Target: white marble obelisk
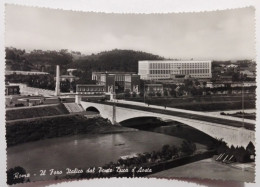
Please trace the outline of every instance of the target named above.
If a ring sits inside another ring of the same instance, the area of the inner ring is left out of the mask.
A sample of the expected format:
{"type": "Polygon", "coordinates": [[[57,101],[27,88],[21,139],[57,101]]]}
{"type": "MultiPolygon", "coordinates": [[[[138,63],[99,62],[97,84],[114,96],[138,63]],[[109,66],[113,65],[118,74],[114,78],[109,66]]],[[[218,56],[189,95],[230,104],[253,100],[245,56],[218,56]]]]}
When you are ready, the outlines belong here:
{"type": "Polygon", "coordinates": [[[56,83],[55,92],[55,96],[59,96],[60,94],[60,68],[58,64],[56,67],[56,83]]]}

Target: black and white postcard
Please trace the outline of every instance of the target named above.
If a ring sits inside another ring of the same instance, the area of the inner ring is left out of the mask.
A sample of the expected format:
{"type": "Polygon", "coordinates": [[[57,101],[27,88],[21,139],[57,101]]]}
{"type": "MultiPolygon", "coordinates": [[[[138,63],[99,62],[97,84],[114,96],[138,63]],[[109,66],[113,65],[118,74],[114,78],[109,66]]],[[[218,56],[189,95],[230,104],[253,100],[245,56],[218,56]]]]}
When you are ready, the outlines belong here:
{"type": "Polygon", "coordinates": [[[6,176],[7,185],[45,181],[65,181],[106,178],[132,178],[203,179],[255,183],[256,139],[256,68],[257,64],[255,46],[255,8],[251,6],[231,9],[211,11],[155,14],[113,13],[76,11],[9,4],[5,4],[5,98],[6,176]]]}

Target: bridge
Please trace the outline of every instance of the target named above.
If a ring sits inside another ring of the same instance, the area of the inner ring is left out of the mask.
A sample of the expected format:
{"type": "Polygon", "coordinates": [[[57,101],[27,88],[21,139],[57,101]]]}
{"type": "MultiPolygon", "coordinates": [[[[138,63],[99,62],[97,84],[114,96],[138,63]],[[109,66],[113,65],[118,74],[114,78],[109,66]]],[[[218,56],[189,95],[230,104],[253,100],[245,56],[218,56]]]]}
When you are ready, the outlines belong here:
{"type": "Polygon", "coordinates": [[[212,114],[201,112],[187,110],[172,108],[165,108],[161,106],[150,105],[150,106],[141,103],[129,101],[118,100],[113,102],[105,101],[107,102],[98,102],[80,101],[80,103],[85,110],[94,110],[98,111],[102,117],[110,119],[112,123],[121,122],[132,118],[143,117],[156,117],[160,118],[164,120],[171,120],[179,122],[185,124],[205,133],[214,138],[219,139],[223,139],[228,145],[241,146],[246,147],[250,141],[255,145],[255,121],[246,119],[242,123],[242,119],[228,116],[216,116],[212,114]]]}

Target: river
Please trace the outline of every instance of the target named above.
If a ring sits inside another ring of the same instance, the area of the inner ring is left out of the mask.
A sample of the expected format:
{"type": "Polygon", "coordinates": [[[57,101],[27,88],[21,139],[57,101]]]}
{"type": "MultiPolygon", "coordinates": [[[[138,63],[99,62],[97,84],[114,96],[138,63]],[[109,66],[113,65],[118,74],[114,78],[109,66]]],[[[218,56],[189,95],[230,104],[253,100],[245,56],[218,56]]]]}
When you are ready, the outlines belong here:
{"type": "MultiPolygon", "coordinates": [[[[56,170],[70,168],[72,169],[77,168],[99,167],[112,161],[117,161],[122,156],[134,153],[141,153],[159,150],[166,144],[179,146],[182,143],[183,139],[167,135],[152,132],[142,131],[134,131],[130,132],[109,134],[80,135],[49,139],[26,143],[7,148],[7,165],[8,169],[16,166],[20,166],[24,168],[26,172],[31,174],[30,181],[36,181],[41,180],[54,179],[54,176],[39,177],[39,171],[45,169],[47,170],[52,169],[56,170]]],[[[202,149],[206,147],[197,143],[197,149],[202,149]]]]}

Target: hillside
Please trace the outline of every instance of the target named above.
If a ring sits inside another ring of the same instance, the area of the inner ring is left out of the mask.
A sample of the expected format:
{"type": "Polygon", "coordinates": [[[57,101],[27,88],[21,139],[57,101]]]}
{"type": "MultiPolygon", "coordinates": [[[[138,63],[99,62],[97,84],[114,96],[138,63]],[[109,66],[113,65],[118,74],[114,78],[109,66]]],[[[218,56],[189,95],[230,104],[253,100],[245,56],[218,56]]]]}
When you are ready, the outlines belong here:
{"type": "Polygon", "coordinates": [[[6,54],[6,70],[21,71],[46,71],[52,74],[55,72],[55,66],[58,65],[64,65],[68,64],[72,62],[72,54],[67,51],[68,50],[52,51],[34,50],[30,52],[26,52],[25,50],[18,49],[10,47],[9,49],[8,46],[5,50],[6,54]]]}
{"type": "Polygon", "coordinates": [[[83,57],[73,61],[72,63],[68,64],[69,69],[70,68],[76,68],[85,71],[91,70],[94,71],[126,71],[137,72],[138,70],[138,61],[141,60],[160,60],[165,58],[153,54],[140,51],[114,49],[110,51],[106,51],[99,53],[86,56],[83,57]]]}
{"type": "Polygon", "coordinates": [[[96,54],[84,55],[79,52],[67,51],[69,50],[52,51],[34,50],[30,52],[27,52],[24,50],[13,48],[6,48],[6,60],[7,70],[13,70],[32,71],[30,70],[46,71],[52,74],[56,73],[55,72],[55,65],[60,65],[62,73],[66,73],[66,68],[75,68],[79,70],[86,75],[86,73],[94,71],[127,71],[138,72],[138,60],[160,60],[165,58],[152,54],[140,51],[113,49],[115,50],[101,52],[96,54]]]}

